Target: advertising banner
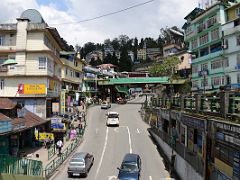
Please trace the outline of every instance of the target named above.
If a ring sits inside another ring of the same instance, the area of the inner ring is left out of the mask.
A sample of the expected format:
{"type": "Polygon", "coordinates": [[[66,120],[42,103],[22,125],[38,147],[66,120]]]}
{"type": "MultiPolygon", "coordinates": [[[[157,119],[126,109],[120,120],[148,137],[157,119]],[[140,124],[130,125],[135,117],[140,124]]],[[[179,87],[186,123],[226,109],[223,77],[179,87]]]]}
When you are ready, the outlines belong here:
{"type": "Polygon", "coordinates": [[[52,112],[59,112],[59,103],[58,102],[54,102],[53,104],[52,102],[52,112]]]}
{"type": "Polygon", "coordinates": [[[19,84],[18,87],[18,93],[21,94],[34,94],[32,95],[36,94],[35,95],[37,94],[42,95],[46,94],[46,85],[44,84],[19,84]]]}
{"type": "Polygon", "coordinates": [[[65,91],[61,91],[61,96],[60,100],[61,104],[60,102],[60,107],[61,111],[60,109],[61,113],[61,114],[65,114],[65,108],[66,106],[65,101],[66,103],[65,95],[65,91]]]}

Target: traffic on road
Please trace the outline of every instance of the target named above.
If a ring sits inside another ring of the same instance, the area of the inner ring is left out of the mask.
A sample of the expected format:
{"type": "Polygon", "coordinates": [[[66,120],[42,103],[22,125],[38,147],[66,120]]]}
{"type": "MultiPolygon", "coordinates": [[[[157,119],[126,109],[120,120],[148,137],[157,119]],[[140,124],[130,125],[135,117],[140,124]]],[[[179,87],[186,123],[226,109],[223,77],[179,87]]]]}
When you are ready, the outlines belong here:
{"type": "Polygon", "coordinates": [[[141,107],[140,103],[144,101],[145,97],[139,97],[132,100],[136,103],[128,103],[124,105],[112,104],[111,108],[106,109],[102,109],[98,106],[91,107],[88,111],[87,118],[88,125],[84,137],[84,141],[78,148],[74,154],[70,157],[68,161],[64,163],[56,174],[51,178],[54,179],[59,180],[75,178],[75,176],[89,180],[106,180],[129,179],[156,180],[168,178],[170,177],[169,173],[166,169],[163,160],[154,144],[149,136],[147,129],[149,125],[142,121],[139,111],[141,107]],[[117,114],[116,118],[121,117],[119,126],[106,126],[106,114],[109,115],[109,112],[114,112],[117,114]]]}

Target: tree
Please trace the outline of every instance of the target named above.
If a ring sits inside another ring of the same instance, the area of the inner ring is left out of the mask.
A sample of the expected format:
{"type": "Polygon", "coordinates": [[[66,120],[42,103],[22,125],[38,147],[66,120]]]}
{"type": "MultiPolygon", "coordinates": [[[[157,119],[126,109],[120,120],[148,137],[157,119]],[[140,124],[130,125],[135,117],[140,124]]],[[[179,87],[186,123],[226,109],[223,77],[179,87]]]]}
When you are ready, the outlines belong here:
{"type": "Polygon", "coordinates": [[[121,47],[120,52],[121,50],[121,55],[120,59],[119,70],[122,71],[130,71],[132,70],[132,66],[131,59],[128,55],[127,49],[128,50],[126,46],[122,46],[124,47],[121,47]]]}
{"type": "Polygon", "coordinates": [[[163,62],[160,64],[156,63],[149,69],[151,70],[149,70],[152,75],[157,76],[170,76],[168,77],[172,78],[175,72],[176,67],[180,62],[179,58],[175,56],[170,56],[172,57],[168,57],[164,58],[163,62]]]}
{"type": "Polygon", "coordinates": [[[115,50],[119,50],[120,46],[118,38],[114,38],[111,43],[111,44],[114,49],[115,50]]]}

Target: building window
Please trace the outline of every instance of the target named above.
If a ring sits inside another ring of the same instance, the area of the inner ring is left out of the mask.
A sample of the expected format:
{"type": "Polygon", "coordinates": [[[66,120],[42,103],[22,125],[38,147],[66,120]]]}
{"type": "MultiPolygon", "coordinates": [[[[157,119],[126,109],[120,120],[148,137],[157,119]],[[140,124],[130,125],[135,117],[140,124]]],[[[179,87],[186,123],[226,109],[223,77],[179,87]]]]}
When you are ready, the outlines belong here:
{"type": "Polygon", "coordinates": [[[216,30],[211,31],[211,39],[212,41],[215,40],[219,39],[219,29],[214,29],[216,30]]]}
{"type": "Polygon", "coordinates": [[[4,36],[0,36],[0,46],[4,46],[4,42],[5,38],[4,36]]]}
{"type": "Polygon", "coordinates": [[[197,39],[193,40],[192,41],[192,49],[194,49],[198,47],[197,39]]]}
{"type": "Polygon", "coordinates": [[[217,86],[221,85],[221,83],[222,77],[212,77],[211,80],[211,84],[215,86],[217,86]]]}
{"type": "Polygon", "coordinates": [[[200,45],[202,45],[208,42],[208,34],[206,34],[200,37],[200,45]]]}
{"type": "Polygon", "coordinates": [[[205,64],[201,64],[201,70],[208,70],[208,64],[206,62],[205,64]]]}
{"type": "Polygon", "coordinates": [[[240,83],[240,73],[238,73],[237,76],[237,83],[240,83]]]}
{"type": "Polygon", "coordinates": [[[67,77],[68,73],[68,68],[66,68],[65,70],[65,74],[67,77]]]}
{"type": "Polygon", "coordinates": [[[240,17],[240,8],[236,8],[235,11],[235,13],[236,17],[240,17]]]}
{"type": "Polygon", "coordinates": [[[205,87],[208,86],[208,79],[206,78],[202,79],[201,80],[201,87],[205,87]],[[204,84],[205,84],[205,85],[204,86],[204,84]]]}
{"type": "Polygon", "coordinates": [[[3,90],[4,88],[4,83],[5,85],[4,80],[5,79],[1,79],[0,82],[0,90],[3,90]]]}
{"type": "Polygon", "coordinates": [[[237,35],[236,38],[236,45],[240,45],[240,35],[237,35]]]}
{"type": "Polygon", "coordinates": [[[54,70],[54,64],[52,60],[48,59],[47,60],[47,67],[48,71],[52,72],[53,74],[54,70]]]}
{"type": "Polygon", "coordinates": [[[46,57],[39,57],[39,69],[46,69],[47,59],[46,57]]]}
{"type": "Polygon", "coordinates": [[[219,60],[211,62],[211,69],[215,69],[222,68],[223,64],[223,61],[222,60],[219,60]]]}
{"type": "Polygon", "coordinates": [[[214,25],[217,21],[217,16],[215,15],[211,17],[210,17],[207,22],[207,26],[208,28],[214,25]]]}

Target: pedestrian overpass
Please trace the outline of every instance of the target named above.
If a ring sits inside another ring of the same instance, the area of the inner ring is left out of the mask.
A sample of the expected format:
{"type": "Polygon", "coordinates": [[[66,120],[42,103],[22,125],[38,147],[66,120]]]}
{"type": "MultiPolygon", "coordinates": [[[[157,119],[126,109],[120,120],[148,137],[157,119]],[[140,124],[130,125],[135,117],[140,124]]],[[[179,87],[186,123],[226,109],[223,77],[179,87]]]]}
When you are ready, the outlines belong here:
{"type": "Polygon", "coordinates": [[[140,84],[168,84],[169,82],[169,77],[139,77],[133,78],[134,77],[130,78],[111,78],[102,80],[98,80],[98,85],[123,85],[140,84]]]}

